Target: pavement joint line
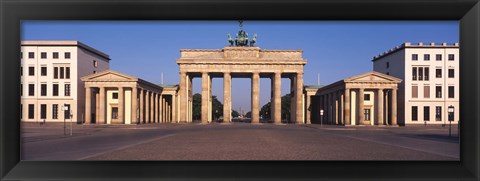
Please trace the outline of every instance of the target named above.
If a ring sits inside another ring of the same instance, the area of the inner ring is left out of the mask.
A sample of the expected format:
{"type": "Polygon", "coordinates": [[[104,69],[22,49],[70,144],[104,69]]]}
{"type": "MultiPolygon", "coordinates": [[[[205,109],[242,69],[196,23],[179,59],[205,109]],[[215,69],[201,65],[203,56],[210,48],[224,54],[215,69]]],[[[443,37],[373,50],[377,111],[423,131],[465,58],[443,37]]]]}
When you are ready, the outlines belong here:
{"type": "MultiPolygon", "coordinates": [[[[369,139],[360,138],[352,136],[345,135],[328,132],[324,132],[324,134],[327,134],[341,136],[345,137],[359,140],[364,141],[387,145],[397,147],[413,150],[433,154],[459,159],[459,157],[454,156],[446,154],[431,152],[431,151],[414,148],[405,146],[397,145],[392,144],[380,141],[373,140],[369,139]]],[[[430,140],[426,140],[424,141],[428,141],[430,140]]]]}
{"type": "Polygon", "coordinates": [[[113,149],[105,151],[91,155],[83,157],[82,157],[76,160],[88,160],[86,159],[94,157],[98,156],[111,152],[118,151],[135,146],[136,146],[150,142],[156,141],[161,139],[170,137],[176,134],[170,134],[166,135],[156,138],[143,141],[133,144],[128,145],[113,149]]]}

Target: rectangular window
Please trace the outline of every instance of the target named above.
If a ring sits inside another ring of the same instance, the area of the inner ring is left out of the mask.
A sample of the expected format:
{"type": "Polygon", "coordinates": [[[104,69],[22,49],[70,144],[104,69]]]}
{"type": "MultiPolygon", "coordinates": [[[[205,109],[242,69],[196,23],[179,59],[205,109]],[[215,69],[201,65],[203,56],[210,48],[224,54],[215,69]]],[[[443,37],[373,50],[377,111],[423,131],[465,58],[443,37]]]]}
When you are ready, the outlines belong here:
{"type": "Polygon", "coordinates": [[[430,107],[428,106],[424,106],[424,121],[429,121],[430,119],[430,107]]]}
{"type": "Polygon", "coordinates": [[[454,86],[448,86],[448,98],[454,98],[454,86]]]}
{"type": "Polygon", "coordinates": [[[47,94],[47,84],[41,84],[41,96],[46,96],[47,94]]]}
{"type": "Polygon", "coordinates": [[[47,74],[47,67],[41,67],[41,76],[46,76],[47,74]]]}
{"type": "Polygon", "coordinates": [[[436,98],[442,98],[442,86],[436,86],[436,98]]]}
{"type": "Polygon", "coordinates": [[[448,59],[449,61],[453,61],[454,59],[454,54],[448,54],[448,59]]]}
{"type": "Polygon", "coordinates": [[[418,98],[418,86],[412,86],[412,98],[418,98]]]}
{"type": "Polygon", "coordinates": [[[448,69],[448,78],[454,78],[454,69],[448,69]]]}
{"type": "Polygon", "coordinates": [[[52,107],[52,119],[58,119],[58,104],[53,104],[52,107]]]}
{"type": "Polygon", "coordinates": [[[442,59],[442,55],[440,54],[436,54],[436,59],[437,61],[441,61],[442,59]]]}
{"type": "Polygon", "coordinates": [[[29,76],[34,76],[35,72],[35,71],[34,67],[29,67],[29,76]]]}
{"type": "Polygon", "coordinates": [[[20,109],[20,118],[23,119],[23,104],[21,104],[20,107],[21,111],[20,109]]]}
{"type": "Polygon", "coordinates": [[[118,107],[112,107],[112,119],[118,119],[118,107]]]}
{"type": "Polygon", "coordinates": [[[412,80],[417,80],[417,67],[412,67],[412,80]]]}
{"type": "Polygon", "coordinates": [[[96,60],[93,60],[93,66],[96,67],[98,66],[98,64],[96,60]]]}
{"type": "Polygon", "coordinates": [[[65,52],[64,57],[65,55],[65,59],[70,59],[71,54],[69,53],[71,52],[65,52]]]}
{"type": "Polygon", "coordinates": [[[59,94],[59,85],[57,84],[53,84],[53,91],[52,95],[54,96],[58,96],[59,94]]]}
{"type": "Polygon", "coordinates": [[[20,52],[20,58],[23,59],[23,52],[20,52]]]}
{"type": "Polygon", "coordinates": [[[418,54],[412,54],[412,60],[416,61],[417,59],[418,61],[418,54]]]}
{"type": "Polygon", "coordinates": [[[364,109],[364,115],[365,121],[370,121],[371,120],[370,117],[370,109],[364,109]]]}
{"type": "Polygon", "coordinates": [[[23,84],[20,84],[20,93],[22,97],[23,95],[23,84]]]}
{"type": "Polygon", "coordinates": [[[442,119],[442,112],[441,111],[442,107],[440,106],[436,106],[435,116],[435,120],[437,121],[441,121],[442,119]]]}
{"type": "Polygon", "coordinates": [[[40,113],[41,111],[40,119],[46,119],[46,115],[47,109],[46,110],[47,105],[45,104],[41,104],[41,108],[40,113]]]}
{"type": "Polygon", "coordinates": [[[70,67],[65,67],[65,75],[66,73],[65,77],[66,79],[70,79],[70,67]]]}
{"type": "Polygon", "coordinates": [[[118,93],[112,93],[112,99],[118,99],[118,93]]]}
{"type": "Polygon", "coordinates": [[[41,59],[46,59],[47,57],[47,53],[45,52],[41,52],[41,59]]]}
{"type": "Polygon", "coordinates": [[[29,60],[30,59],[34,59],[34,52],[29,52],[28,55],[29,60]]]}
{"type": "Polygon", "coordinates": [[[34,119],[34,104],[28,104],[28,119],[34,119]]]}
{"type": "Polygon", "coordinates": [[[423,80],[423,67],[418,67],[418,80],[423,80]]]}
{"type": "Polygon", "coordinates": [[[429,61],[430,59],[430,55],[428,54],[424,54],[424,59],[425,61],[429,61]]]}
{"type": "Polygon", "coordinates": [[[386,68],[389,68],[389,62],[386,62],[386,68]]]}
{"type": "Polygon", "coordinates": [[[59,57],[59,53],[57,52],[53,52],[53,57],[52,55],[53,59],[58,59],[59,57]]]}
{"type": "Polygon", "coordinates": [[[70,84],[65,84],[65,88],[64,86],[65,90],[64,89],[65,96],[70,96],[70,84]]]}
{"type": "Polygon", "coordinates": [[[54,79],[58,79],[58,67],[54,67],[54,79]]]}
{"type": "Polygon", "coordinates": [[[68,110],[64,110],[64,119],[70,119],[70,113],[71,109],[70,108],[70,104],[66,104],[64,105],[67,109],[68,110]]]}
{"type": "Polygon", "coordinates": [[[370,94],[364,94],[364,101],[370,101],[370,94]]]}
{"type": "Polygon", "coordinates": [[[22,77],[23,75],[23,66],[21,66],[20,71],[22,77]]]}
{"type": "Polygon", "coordinates": [[[436,78],[442,78],[442,69],[436,69],[436,78]]]}
{"type": "Polygon", "coordinates": [[[60,71],[59,76],[60,74],[60,79],[64,79],[64,67],[60,67],[60,71]]]}
{"type": "Polygon", "coordinates": [[[418,107],[416,106],[412,106],[411,114],[412,118],[411,117],[412,121],[418,121],[418,114],[417,116],[418,111],[418,107]]]}
{"type": "Polygon", "coordinates": [[[35,85],[33,84],[29,84],[29,90],[28,88],[29,94],[27,95],[31,96],[34,96],[35,89],[35,85]]]}
{"type": "Polygon", "coordinates": [[[429,85],[425,85],[424,88],[424,98],[430,98],[430,86],[429,85]]]}
{"type": "Polygon", "coordinates": [[[429,79],[429,67],[424,67],[424,80],[428,81],[429,79]]]}

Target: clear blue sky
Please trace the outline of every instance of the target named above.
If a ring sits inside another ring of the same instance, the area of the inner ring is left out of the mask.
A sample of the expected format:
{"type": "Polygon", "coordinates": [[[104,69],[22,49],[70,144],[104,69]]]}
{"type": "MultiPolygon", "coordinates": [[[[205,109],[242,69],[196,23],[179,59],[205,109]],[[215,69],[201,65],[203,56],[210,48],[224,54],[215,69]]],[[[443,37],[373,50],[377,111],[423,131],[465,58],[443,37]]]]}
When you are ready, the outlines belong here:
{"type": "MultiPolygon", "coordinates": [[[[263,49],[297,49],[304,50],[303,56],[308,62],[304,69],[304,85],[317,85],[317,74],[320,73],[321,85],[326,85],[345,78],[367,72],[372,70],[372,57],[384,51],[406,42],[440,43],[444,42],[451,43],[459,41],[459,21],[306,21],[244,21],[244,29],[251,36],[258,34],[256,45],[263,49]]],[[[226,33],[234,36],[239,29],[238,21],[23,21],[21,29],[21,40],[78,40],[111,56],[110,69],[138,77],[159,85],[161,81],[161,72],[164,72],[164,84],[179,84],[179,68],[175,62],[180,56],[179,49],[220,49],[228,45],[226,33]]],[[[245,112],[250,111],[250,79],[243,79],[239,78],[232,81],[233,109],[239,111],[241,106],[245,112]]],[[[260,106],[270,101],[270,79],[261,79],[260,84],[261,93],[260,106]]],[[[223,79],[213,79],[213,93],[223,103],[223,79]]],[[[290,83],[289,79],[282,79],[282,96],[288,92],[290,83]]],[[[194,92],[201,93],[201,79],[194,79],[194,92]]]]}

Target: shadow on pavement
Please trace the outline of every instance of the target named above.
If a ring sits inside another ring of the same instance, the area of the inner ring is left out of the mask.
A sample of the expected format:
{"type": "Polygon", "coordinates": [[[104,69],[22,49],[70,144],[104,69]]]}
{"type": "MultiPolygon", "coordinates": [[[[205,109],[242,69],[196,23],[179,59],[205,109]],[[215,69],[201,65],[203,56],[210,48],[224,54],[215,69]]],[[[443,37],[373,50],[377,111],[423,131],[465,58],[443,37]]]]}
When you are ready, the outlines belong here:
{"type": "Polygon", "coordinates": [[[454,134],[452,134],[451,138],[448,134],[444,135],[434,134],[414,134],[416,135],[408,134],[400,134],[401,136],[415,138],[427,140],[438,141],[450,143],[459,143],[459,140],[458,135],[454,134]]]}

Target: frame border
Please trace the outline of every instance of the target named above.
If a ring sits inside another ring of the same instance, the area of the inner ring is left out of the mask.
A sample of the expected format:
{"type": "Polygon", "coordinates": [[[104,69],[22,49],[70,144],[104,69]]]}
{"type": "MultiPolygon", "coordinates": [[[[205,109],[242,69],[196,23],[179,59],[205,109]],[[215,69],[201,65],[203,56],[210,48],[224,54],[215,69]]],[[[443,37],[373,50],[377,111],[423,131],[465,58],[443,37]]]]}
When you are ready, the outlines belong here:
{"type": "Polygon", "coordinates": [[[392,0],[388,1],[376,0],[261,0],[240,1],[236,0],[182,0],[178,1],[160,0],[118,0],[114,1],[104,0],[40,0],[36,1],[26,0],[0,0],[0,158],[0,180],[66,179],[78,180],[97,179],[135,180],[156,179],[199,180],[248,180],[264,179],[277,180],[308,180],[312,179],[347,180],[402,180],[406,179],[437,180],[480,180],[479,120],[480,106],[479,96],[480,44],[480,5],[477,0],[392,0]],[[22,20],[210,20],[235,20],[239,19],[250,20],[460,20],[460,53],[461,57],[460,90],[461,117],[466,118],[461,125],[461,151],[460,162],[452,161],[425,161],[421,162],[399,161],[222,161],[111,161],[107,162],[95,161],[20,161],[20,123],[13,120],[19,120],[19,108],[20,96],[19,62],[20,44],[20,24],[22,20]]]}

